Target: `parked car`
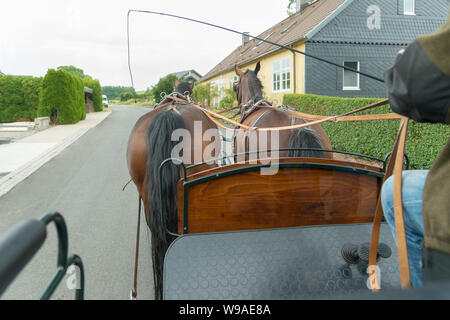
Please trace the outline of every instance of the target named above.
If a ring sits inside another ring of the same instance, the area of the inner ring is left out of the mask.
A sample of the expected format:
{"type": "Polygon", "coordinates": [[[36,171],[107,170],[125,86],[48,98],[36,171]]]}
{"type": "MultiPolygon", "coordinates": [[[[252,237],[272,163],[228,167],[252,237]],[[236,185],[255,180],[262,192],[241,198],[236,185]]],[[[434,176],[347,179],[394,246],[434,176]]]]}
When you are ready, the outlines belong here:
{"type": "Polygon", "coordinates": [[[108,108],[109,104],[108,106],[108,99],[106,95],[103,95],[103,106],[106,108],[108,108]]]}

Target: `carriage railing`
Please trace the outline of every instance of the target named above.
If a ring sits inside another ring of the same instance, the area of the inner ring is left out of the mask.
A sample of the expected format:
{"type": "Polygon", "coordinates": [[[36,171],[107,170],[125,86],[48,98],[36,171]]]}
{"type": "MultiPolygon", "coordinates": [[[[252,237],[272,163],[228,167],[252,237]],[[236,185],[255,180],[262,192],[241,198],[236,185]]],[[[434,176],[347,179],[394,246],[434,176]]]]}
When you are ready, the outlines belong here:
{"type": "MultiPolygon", "coordinates": [[[[164,166],[171,161],[176,165],[181,166],[183,174],[183,233],[187,233],[188,213],[188,191],[189,187],[200,183],[220,178],[225,176],[270,167],[270,163],[265,164],[261,163],[247,166],[242,168],[236,168],[227,171],[206,176],[191,180],[187,180],[187,170],[196,168],[202,165],[212,164],[224,158],[220,157],[199,163],[187,166],[179,158],[169,158],[162,162],[159,168],[159,188],[161,208],[160,217],[163,228],[167,234],[176,237],[182,236],[180,234],[170,231],[165,224],[164,216],[165,210],[163,199],[162,186],[162,174],[164,166]]],[[[390,154],[387,154],[384,160],[372,156],[349,152],[336,150],[329,150],[313,148],[282,148],[278,149],[272,149],[251,151],[228,155],[227,157],[233,157],[244,156],[259,153],[291,151],[318,151],[332,153],[336,153],[355,156],[383,163],[383,167],[382,172],[377,172],[359,168],[319,163],[276,163],[281,168],[304,167],[312,168],[333,169],[343,171],[373,175],[383,179],[385,170],[390,154]]],[[[409,169],[409,159],[405,154],[406,164],[406,169],[409,169]]],[[[270,160],[270,158],[266,159],[259,159],[259,161],[270,160]]]]}
{"type": "MultiPolygon", "coordinates": [[[[384,160],[383,159],[367,155],[356,153],[337,150],[330,150],[318,148],[281,148],[277,149],[271,149],[250,151],[238,153],[233,154],[224,156],[199,163],[191,165],[185,168],[188,170],[204,165],[213,163],[222,160],[235,157],[240,157],[255,154],[262,153],[275,152],[298,151],[313,151],[329,153],[335,153],[348,155],[355,156],[368,159],[368,160],[377,161],[383,163],[383,168],[385,168],[388,159],[390,155],[390,153],[386,156],[384,160]]],[[[259,159],[262,160],[267,160],[271,158],[266,159],[259,159]]],[[[181,161],[178,158],[177,161],[181,161]]],[[[257,159],[251,159],[254,161],[257,159]]],[[[409,166],[409,160],[408,163],[409,166]]]]}
{"type": "Polygon", "coordinates": [[[51,222],[55,223],[58,239],[58,246],[57,269],[51,281],[40,297],[41,300],[49,300],[64,277],[69,267],[73,265],[78,267],[79,275],[79,281],[75,290],[75,300],[84,300],[84,269],[82,261],[80,257],[76,255],[68,255],[68,234],[66,224],[62,215],[57,212],[52,212],[45,215],[39,220],[34,219],[25,221],[16,226],[6,234],[0,238],[0,296],[39,250],[45,241],[47,233],[47,227],[51,222]]]}

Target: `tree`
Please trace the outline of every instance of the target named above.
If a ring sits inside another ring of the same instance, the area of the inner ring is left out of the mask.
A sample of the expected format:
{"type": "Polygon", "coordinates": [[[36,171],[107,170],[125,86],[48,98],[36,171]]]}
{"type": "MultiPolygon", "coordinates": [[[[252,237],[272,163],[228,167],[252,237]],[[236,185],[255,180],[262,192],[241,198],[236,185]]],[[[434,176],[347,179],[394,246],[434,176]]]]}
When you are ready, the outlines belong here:
{"type": "Polygon", "coordinates": [[[102,88],[103,94],[107,96],[109,100],[113,100],[120,99],[122,93],[125,92],[130,92],[134,95],[136,94],[135,90],[133,87],[113,86],[105,86],[103,87],[102,88]]]}
{"type": "Polygon", "coordinates": [[[161,93],[171,94],[174,90],[174,83],[176,79],[177,79],[175,75],[169,75],[165,77],[160,79],[157,85],[156,85],[151,89],[151,93],[156,103],[158,103],[162,101],[161,93]]]}
{"type": "Polygon", "coordinates": [[[82,79],[83,85],[93,90],[92,99],[94,107],[94,111],[96,112],[103,111],[103,100],[102,95],[103,95],[101,86],[99,80],[92,79],[90,76],[86,76],[86,77],[82,79]]]}
{"type": "Polygon", "coordinates": [[[196,86],[193,91],[194,100],[200,103],[209,107],[211,102],[215,97],[219,96],[219,93],[216,87],[214,87],[208,84],[204,85],[201,84],[196,86]]]}
{"type": "Polygon", "coordinates": [[[131,92],[122,92],[120,95],[120,101],[124,102],[129,100],[133,98],[136,95],[131,92]]]}
{"type": "Polygon", "coordinates": [[[287,9],[287,13],[289,16],[296,13],[296,0],[289,0],[288,6],[287,9]]]}
{"type": "Polygon", "coordinates": [[[64,70],[68,72],[73,75],[77,76],[81,79],[85,78],[88,75],[85,75],[83,70],[71,65],[69,66],[61,66],[56,69],[60,70],[64,70]]]}
{"type": "Polygon", "coordinates": [[[39,99],[38,116],[42,117],[45,116],[51,117],[54,113],[57,115],[57,120],[58,124],[71,124],[76,123],[86,117],[83,83],[79,77],[75,76],[64,70],[56,70],[50,69],[42,81],[39,99]]]}

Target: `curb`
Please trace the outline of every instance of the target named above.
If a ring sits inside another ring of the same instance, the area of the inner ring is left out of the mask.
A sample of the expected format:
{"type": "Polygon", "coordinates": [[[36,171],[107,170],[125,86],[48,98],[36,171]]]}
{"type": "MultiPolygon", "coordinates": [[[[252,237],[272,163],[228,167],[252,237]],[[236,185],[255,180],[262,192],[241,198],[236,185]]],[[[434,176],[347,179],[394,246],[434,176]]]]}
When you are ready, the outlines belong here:
{"type": "Polygon", "coordinates": [[[65,138],[62,142],[51,148],[51,149],[44,153],[31,160],[26,164],[22,166],[0,179],[0,197],[4,196],[7,193],[19,183],[21,182],[40,168],[45,164],[52,159],[77,140],[87,132],[91,129],[95,127],[109,117],[112,112],[108,112],[108,114],[98,123],[91,127],[84,127],[82,128],[72,135],[65,138]]]}

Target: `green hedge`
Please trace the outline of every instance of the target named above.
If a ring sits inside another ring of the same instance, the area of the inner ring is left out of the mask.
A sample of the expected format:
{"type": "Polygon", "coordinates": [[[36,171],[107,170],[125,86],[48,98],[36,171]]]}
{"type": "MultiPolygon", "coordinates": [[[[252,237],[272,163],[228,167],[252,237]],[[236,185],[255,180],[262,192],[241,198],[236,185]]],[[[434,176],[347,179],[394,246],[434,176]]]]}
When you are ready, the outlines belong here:
{"type": "Polygon", "coordinates": [[[103,99],[102,88],[99,81],[93,79],[89,77],[86,77],[82,79],[84,86],[91,88],[93,91],[92,99],[94,106],[94,111],[96,112],[103,111],[103,99]]]}
{"type": "Polygon", "coordinates": [[[58,124],[71,124],[76,123],[80,120],[85,119],[86,115],[84,95],[84,86],[80,78],[72,75],[64,70],[59,70],[49,69],[43,80],[41,89],[39,106],[38,111],[38,116],[51,116],[52,110],[57,110],[58,114],[57,120],[58,124]]]}
{"type": "Polygon", "coordinates": [[[37,111],[39,103],[39,94],[42,78],[37,78],[29,76],[0,76],[0,122],[13,122],[21,120],[26,120],[33,121],[37,116],[37,111]]]}
{"type": "MultiPolygon", "coordinates": [[[[377,120],[371,121],[328,123],[321,124],[330,138],[333,149],[364,154],[382,158],[392,150],[399,127],[399,120],[377,120]]],[[[410,120],[406,146],[406,152],[411,161],[410,169],[429,169],[450,136],[450,127],[446,125],[420,123],[410,120]]],[[[321,115],[338,115],[381,100],[380,99],[366,98],[343,98],[314,95],[286,94],[283,99],[283,103],[305,113],[321,115]]],[[[362,112],[355,115],[388,113],[392,112],[389,106],[383,106],[362,112]]]]}

